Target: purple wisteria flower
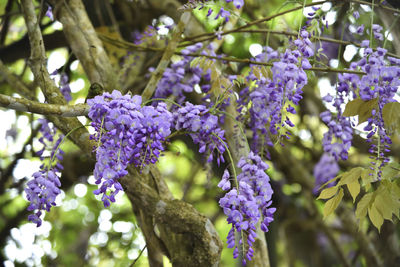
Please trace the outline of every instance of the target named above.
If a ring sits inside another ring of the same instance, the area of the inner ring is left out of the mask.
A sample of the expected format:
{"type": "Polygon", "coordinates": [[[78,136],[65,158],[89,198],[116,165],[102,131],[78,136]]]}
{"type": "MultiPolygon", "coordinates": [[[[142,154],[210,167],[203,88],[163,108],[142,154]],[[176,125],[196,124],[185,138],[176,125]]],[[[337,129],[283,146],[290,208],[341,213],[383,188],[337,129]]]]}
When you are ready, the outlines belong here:
{"type": "Polygon", "coordinates": [[[133,32],[132,37],[134,43],[138,45],[141,44],[145,43],[148,44],[154,44],[153,36],[156,36],[157,34],[157,29],[154,27],[150,25],[151,26],[147,26],[143,33],[143,34],[137,31],[133,32]]]}
{"type": "MultiPolygon", "coordinates": [[[[64,73],[61,73],[60,76],[59,87],[60,85],[60,90],[62,94],[66,100],[68,102],[72,100],[71,91],[68,75],[64,73]]],[[[52,77],[53,78],[59,74],[57,69],[49,75],[52,77]]]]}
{"type": "Polygon", "coordinates": [[[384,38],[382,33],[381,32],[383,28],[378,24],[374,24],[372,25],[372,29],[374,36],[374,38],[378,40],[383,41],[384,38]]]}
{"type": "Polygon", "coordinates": [[[282,133],[283,127],[293,127],[294,125],[291,121],[288,116],[281,116],[286,113],[296,114],[295,107],[302,98],[302,89],[307,83],[307,76],[304,70],[312,67],[307,58],[314,56],[314,52],[312,44],[309,39],[310,35],[307,31],[302,30],[299,38],[292,43],[293,49],[288,49],[283,53],[279,53],[270,48],[266,48],[266,52],[256,57],[256,60],[262,61],[267,60],[273,60],[272,73],[272,79],[265,77],[257,78],[252,70],[247,78],[250,81],[255,81],[256,85],[253,89],[246,88],[240,93],[241,99],[240,103],[242,107],[247,107],[250,102],[252,103],[249,111],[250,115],[250,119],[249,124],[253,131],[253,140],[252,149],[257,152],[261,148],[265,149],[266,145],[272,146],[271,136],[275,135],[289,139],[290,133],[286,131],[282,133]]]}
{"type": "MultiPolygon", "coordinates": [[[[358,67],[366,73],[358,82],[359,94],[360,98],[365,101],[377,99],[377,106],[372,110],[371,117],[367,119],[367,124],[364,128],[364,131],[368,132],[367,140],[371,145],[369,152],[375,154],[371,169],[377,168],[377,174],[379,178],[381,175],[381,170],[384,165],[389,162],[389,158],[385,156],[385,152],[389,152],[389,149],[392,142],[384,126],[383,116],[382,111],[385,104],[396,101],[394,99],[400,85],[400,69],[399,65],[386,60],[385,57],[387,50],[379,47],[373,52],[371,48],[366,48],[364,52],[364,57],[357,63],[358,67]],[[375,135],[379,136],[379,143],[373,144],[373,138],[375,135]]],[[[377,31],[382,28],[377,27],[377,31]]]]}
{"type": "Polygon", "coordinates": [[[239,255],[239,251],[243,253],[243,259],[244,265],[247,260],[252,260],[254,251],[252,247],[257,236],[256,231],[256,225],[261,219],[261,230],[267,233],[269,224],[273,221],[273,215],[276,209],[271,207],[272,202],[271,199],[273,192],[269,182],[270,178],[265,172],[269,166],[262,161],[260,157],[252,152],[250,152],[247,158],[243,158],[239,160],[238,165],[242,172],[237,176],[236,188],[231,188],[228,170],[225,171],[221,181],[218,186],[224,190],[229,190],[224,197],[220,199],[219,203],[228,217],[227,220],[232,227],[227,237],[228,248],[234,248],[233,255],[236,259],[239,255]],[[239,239],[235,240],[235,232],[238,232],[239,239]]]}
{"type": "Polygon", "coordinates": [[[47,170],[42,170],[33,174],[33,179],[28,182],[25,190],[27,198],[31,202],[27,209],[30,211],[34,211],[34,213],[28,216],[28,220],[36,224],[38,228],[43,223],[40,217],[43,210],[49,212],[52,206],[55,206],[55,200],[57,196],[61,192],[59,188],[61,184],[57,175],[54,169],[49,169],[47,170]]]}
{"type": "MultiPolygon", "coordinates": [[[[191,67],[190,63],[194,58],[188,55],[195,53],[201,50],[202,44],[198,43],[187,47],[181,51],[183,57],[178,61],[173,63],[167,68],[163,74],[163,76],[157,86],[155,93],[155,98],[166,98],[172,95],[176,97],[175,101],[178,103],[183,103],[185,99],[185,93],[193,92],[195,86],[199,86],[202,92],[208,92],[210,88],[209,82],[211,78],[210,73],[203,75],[203,71],[199,66],[191,67]],[[207,83],[203,85],[200,85],[203,80],[207,83]]],[[[204,50],[200,54],[208,54],[204,50]]],[[[215,56],[215,52],[211,55],[215,56]]]]}
{"type": "MultiPolygon", "coordinates": [[[[341,111],[336,115],[336,119],[333,117],[330,111],[325,111],[320,114],[322,121],[326,123],[329,129],[327,133],[324,134],[322,142],[325,151],[331,154],[337,162],[340,159],[347,160],[348,156],[348,151],[351,147],[353,136],[353,132],[349,118],[341,116],[341,111]]],[[[343,103],[343,99],[338,95],[334,103],[335,107],[340,108],[340,104],[343,103]]]]}
{"type": "Polygon", "coordinates": [[[50,18],[51,21],[54,21],[54,17],[51,6],[49,6],[47,10],[45,15],[49,18],[50,18]]]}
{"type": "Polygon", "coordinates": [[[362,35],[364,32],[364,30],[365,26],[363,25],[361,25],[357,27],[356,32],[358,35],[362,35]]]}
{"type": "MultiPolygon", "coordinates": [[[[218,12],[214,19],[216,20],[216,19],[220,18],[220,17],[225,19],[225,22],[228,22],[231,14],[230,13],[230,12],[223,7],[221,7],[218,12]]],[[[236,9],[239,9],[243,7],[244,5],[244,0],[225,0],[226,3],[228,3],[232,2],[236,9]]],[[[212,8],[209,8],[207,13],[207,17],[209,17],[213,12],[212,8]]],[[[202,9],[204,5],[203,4],[199,6],[199,9],[202,9]]],[[[203,2],[207,2],[210,0],[206,0],[203,2]]]]}
{"type": "Polygon", "coordinates": [[[226,10],[222,7],[221,7],[215,18],[216,19],[220,18],[220,17],[225,19],[225,22],[228,22],[229,20],[230,15],[231,15],[229,11],[226,10]]]}
{"type": "MultiPolygon", "coordinates": [[[[315,186],[313,190],[313,194],[317,194],[319,188],[325,183],[332,179],[336,176],[340,169],[338,164],[336,160],[333,156],[328,153],[324,153],[321,157],[319,161],[314,167],[313,173],[315,178],[315,186]]],[[[328,187],[333,185],[334,184],[329,184],[328,187]]]]}
{"type": "Polygon", "coordinates": [[[115,201],[115,196],[119,191],[123,190],[117,179],[127,175],[126,167],[132,163],[141,169],[150,164],[154,164],[164,149],[163,143],[170,134],[172,118],[172,114],[168,111],[165,103],[158,103],[157,107],[149,106],[141,106],[142,101],[140,96],[122,95],[119,91],[115,90],[111,93],[105,93],[87,101],[90,107],[89,116],[92,120],[92,125],[96,131],[96,135],[90,137],[97,141],[98,145],[96,149],[96,163],[94,173],[99,189],[94,191],[95,195],[102,194],[102,201],[106,207],[115,201]]]}
{"type": "Polygon", "coordinates": [[[40,171],[33,173],[33,179],[28,182],[25,191],[27,198],[30,203],[28,207],[28,211],[34,211],[34,213],[28,216],[28,220],[34,223],[39,227],[42,223],[41,216],[43,210],[49,212],[51,207],[56,205],[55,200],[57,196],[61,192],[59,188],[61,185],[58,175],[64,169],[60,162],[62,161],[64,152],[59,147],[59,146],[65,136],[61,134],[56,139],[57,133],[57,129],[45,119],[39,119],[40,127],[39,132],[43,135],[39,138],[39,142],[43,145],[42,149],[36,152],[43,163],[40,167],[40,171]],[[45,154],[48,151],[49,155],[45,154]]]}
{"type": "MultiPolygon", "coordinates": [[[[321,113],[321,118],[329,126],[329,131],[324,136],[323,143],[325,151],[329,153],[337,159],[347,160],[347,152],[351,145],[352,133],[350,119],[342,116],[343,105],[346,99],[354,99],[359,98],[364,101],[376,100],[377,104],[372,110],[370,116],[367,120],[367,125],[363,128],[367,133],[367,140],[371,145],[369,152],[374,154],[371,169],[377,170],[377,176],[380,177],[382,168],[389,160],[384,154],[389,151],[390,145],[392,142],[384,126],[382,111],[385,104],[393,101],[400,84],[400,73],[399,60],[394,60],[391,58],[385,58],[387,50],[379,47],[374,51],[369,47],[370,42],[364,39],[361,44],[364,49],[363,57],[357,62],[350,63],[350,70],[361,70],[367,74],[361,76],[349,73],[343,74],[339,74],[338,92],[336,97],[331,101],[338,111],[335,120],[328,111],[321,113]],[[379,142],[374,143],[373,137],[379,136],[379,142]],[[334,136],[337,142],[332,142],[334,136]]],[[[379,26],[373,26],[373,30],[377,32],[383,29],[379,26]]]]}
{"type": "Polygon", "coordinates": [[[217,163],[224,162],[223,154],[225,151],[225,142],[224,131],[219,128],[218,123],[218,117],[210,113],[208,109],[203,105],[194,105],[188,102],[186,102],[184,106],[178,109],[174,114],[175,126],[176,130],[180,130],[188,132],[195,144],[199,144],[199,153],[209,153],[207,161],[209,162],[213,161],[214,154],[217,154],[217,163]]]}

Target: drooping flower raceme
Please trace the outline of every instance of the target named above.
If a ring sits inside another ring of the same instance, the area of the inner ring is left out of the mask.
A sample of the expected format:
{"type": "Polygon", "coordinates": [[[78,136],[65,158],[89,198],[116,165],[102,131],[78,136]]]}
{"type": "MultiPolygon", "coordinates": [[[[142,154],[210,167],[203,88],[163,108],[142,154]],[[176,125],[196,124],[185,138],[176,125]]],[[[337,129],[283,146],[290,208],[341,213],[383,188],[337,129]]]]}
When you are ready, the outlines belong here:
{"type": "Polygon", "coordinates": [[[111,202],[115,202],[115,196],[119,191],[123,190],[117,179],[127,175],[126,167],[132,163],[141,169],[151,163],[155,163],[163,150],[163,142],[170,133],[172,114],[168,111],[165,103],[158,103],[157,107],[147,106],[141,106],[142,101],[140,96],[121,95],[119,91],[114,90],[112,93],[105,93],[87,101],[90,107],[89,116],[92,120],[92,125],[96,131],[96,135],[90,137],[98,142],[96,149],[96,163],[94,173],[96,179],[96,183],[100,185],[99,189],[94,191],[95,195],[102,194],[102,200],[105,206],[109,206],[111,202]]]}
{"type": "Polygon", "coordinates": [[[194,105],[188,102],[186,102],[184,106],[178,109],[174,114],[175,126],[176,130],[180,130],[188,132],[195,144],[199,144],[199,153],[208,153],[208,160],[209,162],[213,160],[215,154],[217,154],[217,163],[224,162],[223,154],[225,151],[225,142],[224,131],[219,128],[218,123],[218,117],[210,113],[208,109],[203,105],[194,105]]]}
{"type": "MultiPolygon", "coordinates": [[[[178,103],[183,103],[185,99],[185,93],[193,92],[195,86],[199,86],[203,92],[208,92],[210,86],[208,83],[210,80],[210,74],[203,75],[203,71],[200,67],[194,66],[190,66],[190,63],[194,58],[188,54],[196,53],[204,46],[200,43],[187,47],[181,51],[182,55],[179,61],[174,62],[164,71],[163,76],[157,86],[155,93],[155,98],[166,98],[172,95],[175,96],[175,101],[178,103]],[[200,85],[202,81],[208,82],[205,84],[200,85]]],[[[204,49],[200,54],[208,54],[204,49]]],[[[214,56],[216,54],[210,54],[214,56]]]]}
{"type": "MultiPolygon", "coordinates": [[[[374,154],[371,168],[376,170],[376,175],[380,177],[382,168],[390,159],[384,155],[389,151],[390,146],[392,142],[384,125],[383,116],[383,108],[387,103],[394,102],[396,93],[400,85],[400,66],[391,60],[386,60],[385,57],[387,50],[379,47],[374,51],[368,47],[364,51],[364,56],[357,64],[366,74],[361,77],[358,85],[360,98],[364,101],[371,101],[376,100],[376,105],[372,110],[371,115],[367,120],[367,124],[364,128],[364,131],[368,132],[367,140],[371,145],[369,152],[374,154]],[[374,143],[373,137],[377,136],[377,142],[374,143]]],[[[373,29],[375,34],[375,38],[379,39],[382,27],[374,24],[373,29]]]]}
{"type": "MultiPolygon", "coordinates": [[[[315,186],[313,190],[313,193],[317,193],[319,188],[325,183],[332,179],[336,176],[340,169],[338,164],[334,157],[330,154],[328,153],[324,153],[319,161],[315,166],[313,172],[315,179],[315,186]]],[[[329,184],[328,187],[330,186],[329,184]]]]}
{"type": "MultiPolygon", "coordinates": [[[[289,113],[294,114],[296,113],[294,106],[298,105],[302,97],[302,89],[307,83],[307,76],[304,70],[311,67],[308,58],[314,55],[309,33],[302,29],[300,34],[300,38],[293,42],[293,49],[286,49],[285,53],[280,53],[268,47],[265,53],[256,57],[256,61],[274,61],[271,69],[272,73],[272,79],[263,76],[259,77],[255,76],[255,71],[251,71],[247,78],[250,81],[255,81],[255,88],[245,88],[241,93],[241,106],[246,108],[251,101],[249,124],[253,131],[253,142],[252,149],[257,152],[260,148],[265,149],[266,145],[272,146],[271,135],[277,135],[289,138],[290,132],[282,132],[283,127],[293,127],[294,125],[288,116],[282,116],[289,113]]],[[[251,67],[258,68],[256,65],[251,67]]]]}
{"type": "Polygon", "coordinates": [[[43,135],[39,138],[39,142],[43,145],[42,149],[37,152],[37,154],[43,163],[40,167],[40,171],[33,173],[33,179],[28,182],[25,191],[27,198],[30,203],[27,210],[35,212],[28,216],[28,220],[34,223],[39,227],[42,223],[41,215],[43,210],[49,212],[52,206],[55,206],[55,199],[60,193],[60,189],[61,184],[58,175],[64,169],[60,163],[62,161],[64,152],[59,147],[60,144],[64,136],[60,134],[56,140],[57,129],[45,119],[39,119],[40,127],[39,132],[43,135]],[[49,156],[45,154],[49,152],[49,156]]]}
{"type": "Polygon", "coordinates": [[[257,236],[256,231],[256,225],[261,219],[261,230],[267,233],[269,224],[273,221],[273,215],[276,209],[271,207],[272,202],[271,199],[273,192],[269,182],[269,176],[264,172],[268,169],[268,165],[262,161],[260,157],[252,152],[250,152],[247,158],[243,158],[237,163],[242,172],[237,176],[237,181],[236,188],[231,188],[231,184],[229,174],[227,170],[225,171],[221,181],[218,186],[224,190],[228,191],[224,197],[220,199],[219,203],[228,217],[227,220],[232,226],[227,238],[228,248],[234,248],[233,254],[236,259],[239,255],[240,250],[243,254],[244,263],[252,258],[254,251],[252,247],[257,236]],[[236,242],[235,235],[236,231],[240,237],[236,242]]]}
{"type": "MultiPolygon", "coordinates": [[[[377,171],[376,174],[379,178],[381,174],[381,168],[390,160],[385,156],[385,152],[389,152],[389,147],[392,142],[384,126],[382,110],[385,104],[395,101],[394,97],[400,85],[400,81],[398,78],[400,74],[399,62],[389,57],[385,59],[386,50],[379,47],[374,52],[369,46],[369,41],[365,40],[361,43],[364,49],[363,57],[357,62],[350,63],[350,70],[361,70],[367,74],[359,76],[360,75],[348,73],[344,74],[339,74],[338,92],[335,98],[324,99],[328,102],[332,102],[338,111],[335,121],[329,111],[321,112],[321,118],[329,126],[329,131],[324,136],[323,142],[324,150],[334,156],[336,160],[346,160],[348,151],[351,145],[352,135],[352,129],[350,123],[350,119],[342,115],[342,104],[344,104],[346,99],[354,99],[359,98],[364,101],[371,101],[369,105],[373,106],[370,116],[367,120],[367,124],[363,130],[367,132],[367,141],[371,144],[370,153],[374,154],[371,168],[377,171]],[[374,142],[373,137],[377,137],[378,141],[374,142]]],[[[373,26],[373,30],[379,33],[381,29],[373,26]]]]}

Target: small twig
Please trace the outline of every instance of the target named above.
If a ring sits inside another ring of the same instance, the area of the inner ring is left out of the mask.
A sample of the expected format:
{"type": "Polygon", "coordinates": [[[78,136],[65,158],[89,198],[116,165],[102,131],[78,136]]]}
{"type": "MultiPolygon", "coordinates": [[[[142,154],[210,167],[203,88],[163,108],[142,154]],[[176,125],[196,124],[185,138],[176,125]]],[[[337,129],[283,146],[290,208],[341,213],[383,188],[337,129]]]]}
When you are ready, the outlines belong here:
{"type": "MultiPolygon", "coordinates": [[[[244,25],[231,30],[226,31],[221,33],[221,35],[225,35],[231,33],[259,24],[263,22],[269,21],[275,18],[298,10],[303,8],[303,6],[299,6],[273,15],[253,21],[244,25]]],[[[209,37],[207,40],[213,39],[215,37],[215,33],[205,33],[199,35],[186,37],[183,41],[192,41],[198,38],[205,37],[209,37]]],[[[304,7],[308,7],[322,4],[328,1],[319,1],[317,2],[310,3],[306,5],[304,7]]]]}
{"type": "Polygon", "coordinates": [[[130,266],[131,267],[133,267],[139,259],[144,251],[147,247],[147,243],[140,252],[138,256],[137,257],[130,266]]]}
{"type": "MultiPolygon", "coordinates": [[[[234,62],[245,63],[264,66],[273,66],[273,63],[265,62],[261,62],[255,61],[248,59],[242,59],[231,57],[215,56],[199,54],[189,53],[183,53],[175,51],[174,54],[179,55],[197,57],[204,57],[219,60],[234,62]]],[[[313,67],[307,70],[310,71],[330,72],[341,73],[348,73],[359,74],[364,75],[365,73],[361,71],[350,70],[331,68],[313,67]]],[[[162,49],[147,48],[130,43],[125,41],[119,40],[111,40],[112,44],[119,46],[119,45],[123,46],[127,49],[131,48],[135,50],[139,49],[142,50],[162,51],[162,49]]],[[[102,37],[104,40],[108,38],[102,37]]]]}
{"type": "Polygon", "coordinates": [[[358,4],[373,6],[390,11],[397,13],[400,13],[400,10],[398,9],[392,8],[388,6],[377,3],[373,3],[359,0],[347,0],[354,3],[360,3],[358,4]]]}

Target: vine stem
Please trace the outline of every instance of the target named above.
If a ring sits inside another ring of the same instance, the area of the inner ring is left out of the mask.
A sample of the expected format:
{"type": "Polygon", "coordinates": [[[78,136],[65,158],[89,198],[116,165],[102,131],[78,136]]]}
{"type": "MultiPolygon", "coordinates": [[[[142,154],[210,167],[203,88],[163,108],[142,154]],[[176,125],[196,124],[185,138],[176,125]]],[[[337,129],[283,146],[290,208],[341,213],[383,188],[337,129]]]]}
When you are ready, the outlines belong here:
{"type": "Polygon", "coordinates": [[[371,11],[371,20],[370,35],[370,44],[372,47],[373,35],[373,27],[374,11],[374,0],[372,0],[371,11]]]}
{"type": "Polygon", "coordinates": [[[97,143],[96,154],[100,146],[101,139],[103,130],[103,126],[105,117],[105,114],[102,119],[102,121],[100,127],[100,135],[97,143]]]}
{"type": "MultiPolygon", "coordinates": [[[[196,57],[202,57],[219,60],[233,62],[252,64],[256,65],[265,66],[273,66],[273,63],[267,62],[260,62],[248,59],[244,59],[231,57],[216,56],[196,54],[194,53],[186,53],[184,54],[180,52],[175,51],[174,53],[177,55],[196,57]]],[[[337,73],[344,73],[361,74],[361,75],[365,74],[365,72],[359,71],[342,69],[317,67],[311,67],[311,68],[304,71],[308,71],[330,72],[337,73]]],[[[123,45],[128,49],[130,48],[134,49],[138,49],[137,45],[131,44],[131,43],[119,40],[113,40],[106,38],[108,42],[112,43],[116,46],[116,43],[123,45]]],[[[149,48],[149,50],[154,50],[150,48],[149,48]]],[[[164,51],[162,50],[156,50],[159,51],[164,51]]]]}
{"type": "MultiPolygon", "coordinates": [[[[214,133],[211,134],[220,140],[220,141],[224,146],[226,150],[230,161],[232,165],[232,170],[234,175],[236,188],[238,195],[240,194],[239,187],[236,170],[235,164],[232,157],[231,153],[228,146],[227,145],[221,138],[214,133]]],[[[242,229],[240,232],[240,233],[242,240],[242,257],[244,258],[245,249],[244,238],[244,234],[242,229]]]]}
{"type": "MultiPolygon", "coordinates": [[[[235,32],[238,30],[244,29],[254,25],[260,24],[260,23],[268,21],[280,16],[296,11],[303,8],[303,6],[299,6],[301,7],[296,7],[276,14],[256,20],[231,30],[226,31],[221,33],[221,35],[224,35],[235,32]]],[[[191,41],[198,38],[207,36],[211,39],[215,38],[215,33],[204,33],[198,35],[186,37],[183,41],[191,41]]],[[[318,5],[325,3],[329,1],[324,0],[326,1],[320,1],[307,4],[304,6],[306,7],[318,5]]]]}
{"type": "Polygon", "coordinates": [[[238,182],[236,170],[234,161],[233,160],[231,153],[225,141],[220,138],[219,136],[214,133],[211,134],[218,139],[224,146],[226,150],[230,161],[232,165],[232,169],[235,180],[235,184],[238,192],[239,194],[239,184],[238,182]]]}
{"type": "Polygon", "coordinates": [[[227,112],[223,111],[217,111],[229,117],[234,121],[236,122],[236,124],[239,128],[246,142],[247,147],[250,151],[250,146],[247,139],[244,131],[243,128],[237,119],[233,116],[227,112]]]}
{"type": "Polygon", "coordinates": [[[50,167],[55,157],[56,153],[59,149],[60,147],[68,137],[71,134],[75,131],[81,128],[86,127],[91,125],[81,125],[77,127],[76,127],[70,131],[65,135],[61,141],[57,146],[55,150],[55,152],[50,160],[50,167]]]}

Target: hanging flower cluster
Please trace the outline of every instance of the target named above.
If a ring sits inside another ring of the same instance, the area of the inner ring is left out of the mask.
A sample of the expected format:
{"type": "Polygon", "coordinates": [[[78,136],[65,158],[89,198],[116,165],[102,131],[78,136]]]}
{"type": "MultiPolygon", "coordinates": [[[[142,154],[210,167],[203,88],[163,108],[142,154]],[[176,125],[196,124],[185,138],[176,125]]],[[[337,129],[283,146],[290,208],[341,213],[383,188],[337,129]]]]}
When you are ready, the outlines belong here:
{"type": "Polygon", "coordinates": [[[250,102],[252,103],[249,111],[250,115],[250,119],[249,124],[253,131],[253,144],[252,149],[257,152],[260,147],[264,147],[268,145],[272,146],[271,135],[279,135],[289,138],[290,132],[280,133],[284,127],[293,127],[294,125],[291,121],[288,116],[282,116],[286,112],[294,114],[296,113],[294,106],[299,104],[299,102],[302,98],[302,89],[307,83],[307,76],[304,70],[311,67],[308,58],[314,55],[311,41],[309,39],[310,35],[307,31],[302,30],[298,39],[293,42],[294,49],[287,49],[283,54],[268,47],[265,53],[257,56],[255,60],[262,61],[274,61],[271,69],[272,73],[272,79],[263,76],[259,78],[255,75],[254,70],[248,75],[247,80],[256,82],[255,88],[245,88],[241,93],[241,107],[247,107],[250,102]]]}
{"type": "MultiPolygon", "coordinates": [[[[335,99],[329,96],[325,100],[334,104],[338,111],[336,122],[329,111],[325,111],[321,115],[322,120],[328,125],[329,131],[324,136],[323,142],[325,151],[331,153],[337,161],[338,159],[346,160],[348,151],[351,146],[352,135],[352,131],[349,118],[342,116],[342,104],[345,103],[345,99],[355,99],[359,98],[364,101],[371,101],[372,108],[370,116],[367,120],[367,124],[363,130],[367,132],[367,140],[371,145],[369,152],[374,154],[371,168],[377,170],[377,176],[380,177],[381,173],[381,168],[390,160],[385,156],[385,152],[389,152],[391,140],[384,126],[383,116],[382,111],[385,104],[395,101],[394,98],[400,83],[399,77],[400,73],[399,60],[391,57],[385,58],[387,50],[379,47],[374,52],[369,46],[369,41],[365,39],[362,43],[364,50],[363,57],[357,62],[350,63],[350,70],[361,70],[367,74],[359,76],[360,75],[348,73],[344,74],[339,74],[338,93],[335,99]],[[376,135],[379,141],[375,144],[373,139],[376,135]],[[331,142],[335,136],[336,142],[331,142]]],[[[374,33],[378,35],[382,29],[378,27],[373,27],[374,33]]]]}
{"type": "MultiPolygon", "coordinates": [[[[188,54],[196,53],[202,48],[202,44],[199,43],[194,45],[187,47],[181,51],[182,55],[179,61],[173,63],[164,71],[163,76],[157,86],[155,93],[155,98],[166,98],[171,95],[175,96],[175,101],[179,103],[183,103],[186,98],[184,94],[187,93],[193,92],[195,86],[199,86],[203,92],[208,92],[211,86],[207,83],[210,81],[210,74],[203,75],[203,71],[200,67],[194,66],[190,66],[190,63],[194,58],[188,54]],[[205,81],[207,84],[200,85],[201,81],[205,81]]],[[[203,54],[207,53],[204,50],[202,53],[203,54]]]]}
{"type": "Polygon", "coordinates": [[[58,148],[64,136],[60,134],[56,140],[57,130],[53,125],[49,124],[47,120],[43,119],[39,119],[38,121],[41,125],[39,131],[42,135],[39,139],[39,141],[43,146],[41,150],[37,151],[37,154],[43,163],[40,167],[40,171],[33,173],[33,179],[28,182],[25,191],[27,198],[30,203],[27,210],[35,212],[28,216],[28,220],[34,223],[39,227],[42,223],[41,215],[44,210],[48,212],[50,211],[51,207],[56,205],[55,202],[56,197],[61,193],[60,188],[61,184],[58,176],[64,168],[60,163],[63,159],[64,152],[58,148]],[[46,151],[51,154],[46,155],[46,151]]]}
{"type": "Polygon", "coordinates": [[[217,163],[224,162],[223,154],[225,150],[226,143],[225,142],[224,131],[219,128],[218,123],[218,117],[210,113],[206,107],[202,105],[194,105],[186,101],[185,106],[178,109],[174,114],[174,121],[176,122],[175,126],[176,130],[180,130],[188,132],[195,144],[199,144],[199,153],[209,153],[208,158],[208,162],[211,162],[216,154],[217,163]]]}
{"type": "Polygon", "coordinates": [[[148,106],[141,107],[142,100],[140,96],[121,95],[119,91],[115,90],[111,93],[105,93],[87,101],[90,107],[89,116],[92,120],[92,126],[96,129],[96,134],[91,138],[97,141],[98,145],[96,149],[96,163],[94,173],[97,184],[101,184],[98,190],[94,191],[95,195],[102,194],[102,201],[106,207],[115,201],[115,195],[123,189],[117,179],[127,174],[126,167],[132,163],[137,167],[142,168],[151,163],[154,164],[164,149],[163,143],[170,134],[172,115],[168,110],[165,103],[159,103],[156,107],[148,106]]]}
{"type": "Polygon", "coordinates": [[[224,197],[220,199],[219,203],[228,217],[227,220],[232,226],[227,238],[228,248],[234,248],[233,255],[236,259],[239,255],[239,251],[242,251],[244,263],[248,260],[252,259],[254,251],[252,247],[257,236],[256,229],[257,223],[261,220],[261,230],[267,233],[269,224],[273,221],[273,215],[276,209],[271,207],[272,202],[271,199],[273,192],[269,182],[270,178],[265,172],[269,166],[262,161],[260,157],[252,152],[250,152],[247,158],[243,158],[237,163],[242,172],[237,176],[237,181],[236,188],[231,188],[231,184],[229,172],[226,169],[221,181],[218,186],[224,190],[228,191],[224,197]],[[238,241],[234,238],[237,231],[240,237],[238,241]]]}

